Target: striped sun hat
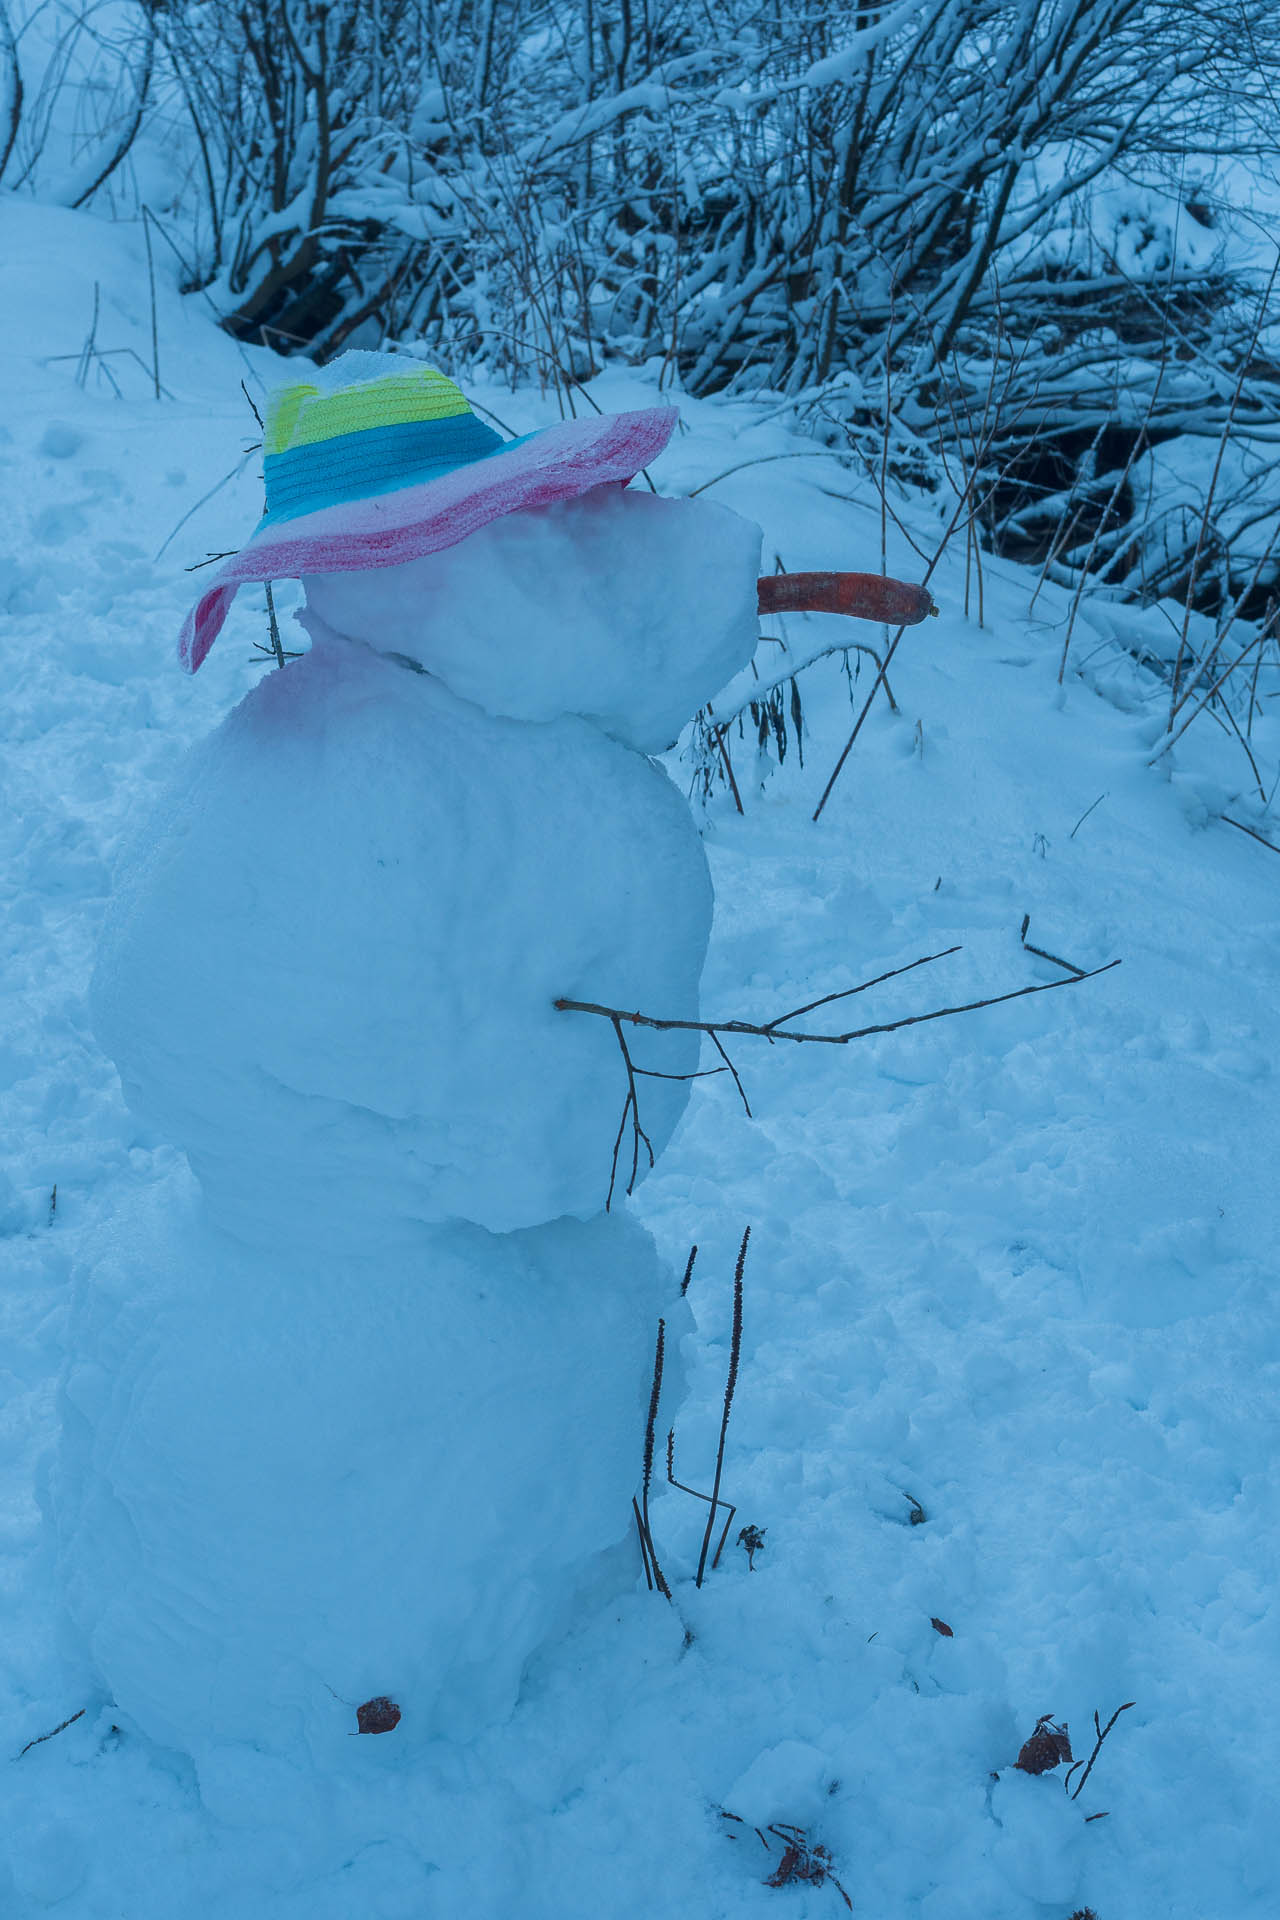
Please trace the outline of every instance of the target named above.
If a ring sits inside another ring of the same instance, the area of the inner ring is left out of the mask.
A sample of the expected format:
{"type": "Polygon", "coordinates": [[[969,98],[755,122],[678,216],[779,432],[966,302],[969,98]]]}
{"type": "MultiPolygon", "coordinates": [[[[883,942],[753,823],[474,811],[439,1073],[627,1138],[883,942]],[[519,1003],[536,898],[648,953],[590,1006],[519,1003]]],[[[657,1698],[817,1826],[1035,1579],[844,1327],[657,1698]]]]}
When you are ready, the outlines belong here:
{"type": "Polygon", "coordinates": [[[276,390],[268,398],[264,437],[265,515],[242,550],[224,562],[182,627],[179,658],[192,673],[205,661],[240,584],[398,564],[449,547],[505,513],[574,498],[606,482],[626,484],[667,445],[678,410],[666,406],[570,421],[507,442],[477,417],[457,386],[435,368],[389,355],[352,351],[312,377],[276,390]]]}

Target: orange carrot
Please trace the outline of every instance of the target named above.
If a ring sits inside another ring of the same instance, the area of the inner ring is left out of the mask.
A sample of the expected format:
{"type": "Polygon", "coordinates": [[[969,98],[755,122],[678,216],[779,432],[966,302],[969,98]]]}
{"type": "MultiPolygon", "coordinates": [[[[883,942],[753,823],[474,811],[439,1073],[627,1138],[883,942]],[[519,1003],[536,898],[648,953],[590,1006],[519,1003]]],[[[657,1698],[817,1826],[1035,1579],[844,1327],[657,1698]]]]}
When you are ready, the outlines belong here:
{"type": "Polygon", "coordinates": [[[927,587],[872,574],[837,572],[802,572],[765,575],[758,580],[758,611],[763,615],[810,611],[831,612],[897,626],[914,625],[937,611],[927,587]]]}

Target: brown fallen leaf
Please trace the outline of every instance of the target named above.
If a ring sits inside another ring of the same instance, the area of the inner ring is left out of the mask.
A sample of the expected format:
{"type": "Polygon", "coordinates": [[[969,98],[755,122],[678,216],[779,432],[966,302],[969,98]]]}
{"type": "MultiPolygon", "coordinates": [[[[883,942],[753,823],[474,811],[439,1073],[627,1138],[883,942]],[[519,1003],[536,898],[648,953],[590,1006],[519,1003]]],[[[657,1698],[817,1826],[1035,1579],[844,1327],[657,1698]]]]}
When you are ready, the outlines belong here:
{"type": "Polygon", "coordinates": [[[1066,1723],[1056,1725],[1051,1716],[1045,1715],[1039,1720],[1033,1733],[1022,1746],[1015,1764],[1018,1769],[1034,1775],[1050,1770],[1063,1762],[1071,1762],[1073,1758],[1066,1723]]]}
{"type": "Polygon", "coordinates": [[[358,1731],[362,1734],[379,1734],[394,1730],[401,1718],[401,1709],[388,1696],[379,1696],[366,1701],[357,1708],[358,1731]]]}

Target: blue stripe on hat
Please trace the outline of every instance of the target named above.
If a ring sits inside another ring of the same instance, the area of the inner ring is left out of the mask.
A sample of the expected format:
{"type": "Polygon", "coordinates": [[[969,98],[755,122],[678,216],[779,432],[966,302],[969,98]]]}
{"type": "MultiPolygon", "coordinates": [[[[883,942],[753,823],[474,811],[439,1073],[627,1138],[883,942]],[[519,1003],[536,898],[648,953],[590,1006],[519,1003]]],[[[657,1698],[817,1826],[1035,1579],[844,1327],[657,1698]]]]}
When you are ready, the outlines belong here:
{"type": "Polygon", "coordinates": [[[331,506],[365,499],[438,478],[517,443],[507,441],[471,413],[444,420],[406,422],[340,435],[264,457],[267,510],[258,531],[331,506]]]}

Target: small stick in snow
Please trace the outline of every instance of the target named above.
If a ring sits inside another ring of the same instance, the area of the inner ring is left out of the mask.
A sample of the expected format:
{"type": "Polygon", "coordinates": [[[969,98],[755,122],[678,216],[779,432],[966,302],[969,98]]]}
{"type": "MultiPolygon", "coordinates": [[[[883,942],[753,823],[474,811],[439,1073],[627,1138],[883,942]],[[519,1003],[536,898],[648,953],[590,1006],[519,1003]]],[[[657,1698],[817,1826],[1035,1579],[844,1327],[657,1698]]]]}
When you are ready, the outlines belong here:
{"type": "Polygon", "coordinates": [[[649,1592],[654,1590],[654,1583],[652,1575],[648,1544],[646,1539],[644,1523],[637,1500],[634,1495],[631,1502],[636,1523],[643,1567],[649,1592]]]}
{"type": "Polygon", "coordinates": [[[651,1589],[654,1584],[668,1601],[672,1600],[671,1590],[658,1561],[649,1519],[649,1496],[652,1474],[655,1427],[663,1379],[665,1344],[665,1321],[659,1317],[655,1353],[654,1368],[644,1441],[641,1506],[639,1514],[642,1550],[647,1551],[646,1576],[649,1577],[649,1561],[652,1565],[651,1589]]]}
{"type": "Polygon", "coordinates": [[[1104,791],[1085,811],[1077,821],[1068,836],[1069,840],[1074,839],[1075,835],[1079,828],[1089,816],[1108,796],[1108,792],[1104,791]]]}
{"type": "Polygon", "coordinates": [[[160,400],[162,392],[159,370],[159,352],[156,286],[150,228],[151,216],[149,207],[144,202],[142,209],[144,239],[149,285],[152,355],[152,369],[155,400],[160,400]]]}
{"type": "Polygon", "coordinates": [[[687,1295],[692,1276],[698,1250],[697,1244],[695,1242],[690,1249],[685,1271],[680,1288],[680,1295],[683,1299],[687,1295]]]}
{"type": "MultiPolygon", "coordinates": [[[[1135,1702],[1125,1702],[1115,1710],[1104,1729],[1101,1725],[1097,1709],[1093,1715],[1096,1735],[1096,1741],[1079,1783],[1070,1797],[1073,1801],[1078,1799],[1093,1767],[1105,1739],[1114,1726],[1121,1713],[1133,1707],[1135,1702]]],[[[1064,1788],[1069,1790],[1071,1775],[1076,1770],[1074,1765],[1064,1780],[1064,1788]]]]}
{"type": "Polygon", "coordinates": [[[703,1581],[719,1497],[727,1430],[739,1366],[742,1330],[743,1276],[751,1229],[749,1225],[744,1231],[735,1271],[730,1361],[724,1400],[710,1510],[704,1535],[695,1586],[700,1588],[703,1581]]]}
{"type": "MultiPolygon", "coordinates": [[[[154,557],[154,561],[158,562],[183,526],[226,485],[237,478],[243,470],[251,454],[246,452],[235,466],[228,472],[180,518],[154,557]]],[[[213,558],[230,557],[219,555],[197,564],[201,566],[209,564],[213,558]]],[[[187,571],[197,570],[192,568],[187,571]]]]}
{"type": "Polygon", "coordinates": [[[255,650],[274,657],[278,669],[284,667],[288,660],[300,657],[300,650],[284,650],[280,635],[271,582],[266,582],[265,587],[266,603],[269,621],[270,646],[265,646],[258,642],[253,642],[255,650]]]}
{"type": "MultiPolygon", "coordinates": [[[[712,1507],[712,1519],[716,1513],[711,1496],[681,1481],[676,1477],[674,1469],[674,1428],[670,1428],[667,1437],[667,1482],[712,1507]]],[[[720,1506],[727,1509],[727,1517],[711,1564],[713,1572],[718,1566],[737,1508],[726,1501],[720,1501],[720,1506]]]]}
{"type": "Polygon", "coordinates": [[[1068,973],[1080,978],[1085,977],[1085,971],[1074,964],[1030,944],[1026,937],[1030,922],[1030,914],[1024,914],[1020,932],[1020,941],[1025,950],[1058,966],[1068,973]]]}
{"type": "Polygon", "coordinates": [[[1280,852],[1280,847],[1260,834],[1255,830],[1229,816],[1220,816],[1224,823],[1232,826],[1253,838],[1269,850],[1280,852]]]}
{"type": "Polygon", "coordinates": [[[88,1709],[81,1709],[47,1733],[37,1737],[28,1742],[20,1751],[19,1758],[35,1746],[52,1739],[65,1730],[85,1715],[88,1709]]]}
{"type": "MultiPolygon", "coordinates": [[[[918,590],[924,591],[962,518],[967,514],[970,524],[978,508],[974,501],[975,481],[994,439],[996,430],[994,423],[984,437],[980,448],[975,445],[972,466],[956,506],[927,566],[918,590]]],[[[884,661],[834,767],[812,816],[815,822],[821,817],[833,789],[865,723],[879,688],[910,621],[905,619],[896,628],[885,652],[884,661]]],[[[1001,422],[1001,430],[1007,433],[1032,403],[1030,399],[1015,413],[1013,420],[1001,422]]],[[[994,482],[984,495],[981,505],[986,505],[994,490],[994,482]]]]}
{"type": "Polygon", "coordinates": [[[716,1034],[712,1033],[710,1037],[726,1068],[732,1077],[747,1117],[753,1118],[749,1102],[737,1070],[716,1034]]]}
{"type": "MultiPolygon", "coordinates": [[[[721,758],[737,811],[741,816],[745,811],[729,754],[726,739],[727,728],[727,724],[713,724],[712,735],[721,758]]],[[[711,712],[710,704],[706,711],[711,712]]]]}

